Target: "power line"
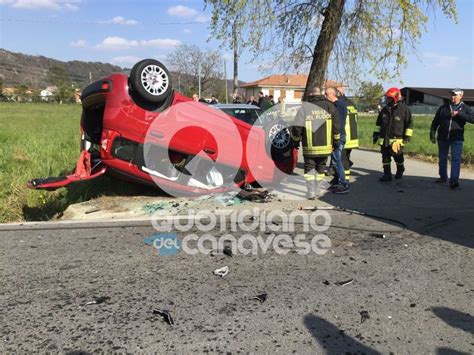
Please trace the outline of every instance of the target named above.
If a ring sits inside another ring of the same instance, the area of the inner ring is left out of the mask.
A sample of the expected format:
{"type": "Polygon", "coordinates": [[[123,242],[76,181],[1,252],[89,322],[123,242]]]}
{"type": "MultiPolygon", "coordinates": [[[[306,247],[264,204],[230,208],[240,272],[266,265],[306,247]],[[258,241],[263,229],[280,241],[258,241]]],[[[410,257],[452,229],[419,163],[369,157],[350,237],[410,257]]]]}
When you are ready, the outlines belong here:
{"type": "MultiPolygon", "coordinates": [[[[58,24],[67,24],[90,25],[98,25],[102,26],[107,25],[119,25],[112,23],[104,23],[104,21],[81,21],[75,20],[53,19],[26,19],[4,18],[0,18],[0,22],[18,22],[35,23],[58,24]]],[[[197,21],[175,22],[148,21],[141,24],[146,24],[161,25],[165,26],[170,25],[170,26],[177,25],[192,25],[199,24],[204,25],[208,23],[204,21],[197,21]]]]}

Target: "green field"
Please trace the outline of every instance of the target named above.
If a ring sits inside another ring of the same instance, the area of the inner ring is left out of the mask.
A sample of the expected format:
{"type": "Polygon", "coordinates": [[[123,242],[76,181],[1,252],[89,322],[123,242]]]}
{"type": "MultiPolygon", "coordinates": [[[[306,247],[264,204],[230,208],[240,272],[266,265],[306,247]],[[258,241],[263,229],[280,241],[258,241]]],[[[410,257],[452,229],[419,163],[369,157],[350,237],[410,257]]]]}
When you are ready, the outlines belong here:
{"type": "MultiPolygon", "coordinates": [[[[79,152],[80,131],[79,126],[81,111],[81,105],[71,105],[0,103],[0,222],[31,220],[46,220],[63,211],[71,204],[88,200],[103,195],[131,195],[150,191],[146,188],[118,181],[105,176],[93,181],[73,185],[67,189],[61,189],[54,192],[29,190],[25,186],[30,178],[62,175],[74,168],[79,152]]],[[[425,157],[436,156],[436,146],[429,142],[429,128],[432,117],[416,116],[415,121],[414,137],[406,150],[411,154],[421,154],[425,157]]],[[[372,133],[376,116],[361,116],[359,122],[359,134],[362,146],[377,149],[372,143],[372,133]]],[[[467,127],[464,153],[465,162],[471,164],[473,160],[474,150],[474,127],[467,127]]]]}
{"type": "Polygon", "coordinates": [[[81,105],[40,104],[18,103],[0,103],[0,223],[27,220],[46,220],[63,211],[72,203],[82,202],[101,195],[130,194],[141,192],[144,188],[121,182],[109,183],[112,178],[102,177],[91,183],[78,183],[67,189],[63,188],[53,192],[29,190],[26,186],[27,181],[33,178],[62,175],[73,170],[79,155],[81,105]]]}

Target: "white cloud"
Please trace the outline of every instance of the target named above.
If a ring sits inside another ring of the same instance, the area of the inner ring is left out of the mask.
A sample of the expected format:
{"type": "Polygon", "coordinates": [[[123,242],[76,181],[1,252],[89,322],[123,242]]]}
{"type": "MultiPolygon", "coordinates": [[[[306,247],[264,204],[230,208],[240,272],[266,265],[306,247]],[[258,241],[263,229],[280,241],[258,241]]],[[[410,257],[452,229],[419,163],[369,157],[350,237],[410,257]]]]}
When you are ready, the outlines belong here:
{"type": "Polygon", "coordinates": [[[109,20],[99,21],[100,24],[115,24],[129,26],[134,26],[139,24],[139,22],[135,20],[128,20],[121,16],[117,16],[109,20]]]}
{"type": "Polygon", "coordinates": [[[135,48],[139,46],[139,42],[135,40],[129,40],[119,37],[107,37],[100,43],[96,46],[97,48],[102,49],[111,50],[115,50],[126,49],[135,48]]]}
{"type": "Polygon", "coordinates": [[[8,5],[15,8],[30,9],[42,9],[57,10],[61,10],[78,11],[79,7],[80,0],[0,0],[0,4],[8,5]]]}
{"type": "Polygon", "coordinates": [[[172,16],[187,18],[189,18],[198,15],[198,12],[195,10],[185,6],[180,5],[168,8],[167,13],[172,16]]]}
{"type": "Polygon", "coordinates": [[[427,60],[427,64],[429,67],[444,68],[451,67],[456,65],[460,62],[460,58],[456,56],[444,55],[438,53],[432,52],[424,52],[423,54],[423,58],[427,60]]]}
{"type": "Polygon", "coordinates": [[[120,57],[116,57],[112,58],[111,62],[114,64],[124,67],[130,67],[134,65],[136,63],[143,59],[135,56],[118,56],[120,57]]]}
{"type": "Polygon", "coordinates": [[[183,28],[183,33],[186,34],[192,34],[192,31],[190,29],[186,28],[184,30],[183,28]]]}
{"type": "Polygon", "coordinates": [[[104,50],[126,50],[134,48],[156,48],[165,49],[174,48],[180,46],[181,42],[179,40],[171,39],[163,39],[141,40],[130,40],[120,37],[113,36],[105,38],[102,42],[96,45],[96,48],[104,50]]]}
{"type": "Polygon", "coordinates": [[[81,40],[74,41],[70,43],[70,46],[78,48],[86,48],[88,45],[87,41],[80,39],[81,40]]]}
{"type": "Polygon", "coordinates": [[[169,39],[152,39],[154,40],[140,41],[141,45],[145,47],[162,48],[173,48],[177,47],[181,45],[181,43],[179,40],[169,39]]]}
{"type": "Polygon", "coordinates": [[[197,21],[195,22],[206,23],[210,22],[211,19],[210,16],[202,15],[198,16],[197,16],[195,20],[197,21]]]}

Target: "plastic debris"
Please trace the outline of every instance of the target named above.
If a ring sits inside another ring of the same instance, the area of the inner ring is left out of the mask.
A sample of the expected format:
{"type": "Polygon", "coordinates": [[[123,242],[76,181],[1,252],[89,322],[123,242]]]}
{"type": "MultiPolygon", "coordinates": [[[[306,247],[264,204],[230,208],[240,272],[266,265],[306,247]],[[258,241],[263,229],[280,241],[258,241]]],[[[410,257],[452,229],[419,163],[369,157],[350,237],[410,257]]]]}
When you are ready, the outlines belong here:
{"type": "Polygon", "coordinates": [[[335,282],[336,285],[340,286],[344,286],[350,284],[355,280],[352,279],[350,279],[348,280],[335,282]]]}
{"type": "Polygon", "coordinates": [[[227,275],[229,272],[229,268],[230,267],[226,266],[219,269],[216,269],[214,272],[215,275],[223,277],[227,275]]]}
{"type": "Polygon", "coordinates": [[[254,202],[265,203],[270,202],[272,196],[270,195],[269,191],[265,190],[261,191],[254,190],[250,191],[241,190],[237,195],[236,198],[240,199],[241,200],[246,200],[254,202]]]}
{"type": "Polygon", "coordinates": [[[377,233],[373,232],[375,233],[370,233],[370,237],[371,236],[381,239],[385,239],[386,238],[385,234],[381,233],[377,233]]]}
{"type": "Polygon", "coordinates": [[[368,312],[369,311],[363,310],[359,312],[361,316],[361,324],[365,322],[366,320],[370,319],[370,316],[368,312]]]}
{"type": "Polygon", "coordinates": [[[109,300],[110,300],[110,297],[106,296],[100,296],[102,297],[97,297],[92,301],[86,303],[85,305],[100,304],[104,303],[109,300]]]}
{"type": "Polygon", "coordinates": [[[174,326],[174,321],[169,311],[167,310],[154,309],[152,314],[156,314],[161,316],[170,326],[174,326]]]}
{"type": "Polygon", "coordinates": [[[225,246],[223,250],[223,254],[229,256],[229,257],[233,257],[233,255],[232,248],[229,246],[225,246]]]}
{"type": "Polygon", "coordinates": [[[252,298],[252,300],[257,300],[261,303],[265,302],[269,296],[265,293],[258,295],[252,298]]]}

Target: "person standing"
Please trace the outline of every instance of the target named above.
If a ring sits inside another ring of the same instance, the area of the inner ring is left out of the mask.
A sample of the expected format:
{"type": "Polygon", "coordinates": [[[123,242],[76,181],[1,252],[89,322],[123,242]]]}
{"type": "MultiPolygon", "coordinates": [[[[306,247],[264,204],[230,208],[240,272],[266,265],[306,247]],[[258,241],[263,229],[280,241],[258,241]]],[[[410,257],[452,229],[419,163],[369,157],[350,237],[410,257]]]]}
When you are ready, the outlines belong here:
{"type": "Polygon", "coordinates": [[[334,105],[338,111],[340,118],[340,139],[331,154],[331,165],[336,173],[331,183],[333,192],[341,193],[349,193],[349,184],[346,180],[345,175],[345,168],[343,162],[344,147],[346,138],[346,131],[345,131],[347,112],[347,105],[343,100],[339,100],[337,96],[337,89],[333,87],[326,88],[325,95],[326,99],[334,105]]]}
{"type": "Polygon", "coordinates": [[[401,94],[398,88],[392,87],[385,92],[386,104],[382,109],[377,118],[376,125],[373,134],[373,143],[381,146],[382,161],[384,174],[379,181],[386,182],[392,180],[391,165],[391,159],[393,155],[397,167],[395,179],[401,179],[405,170],[404,163],[403,146],[408,143],[413,134],[413,121],[411,112],[407,105],[400,102],[401,98],[401,94]]]}
{"type": "Polygon", "coordinates": [[[261,90],[258,94],[259,98],[258,102],[258,106],[264,111],[268,109],[272,106],[269,99],[269,96],[264,94],[261,90]]]}
{"type": "Polygon", "coordinates": [[[248,105],[253,105],[258,106],[258,102],[255,100],[255,96],[250,96],[250,98],[247,102],[248,105]]]}
{"type": "Polygon", "coordinates": [[[294,124],[291,130],[291,134],[294,146],[298,147],[301,141],[303,147],[304,167],[304,176],[307,188],[307,193],[306,197],[313,201],[316,197],[317,186],[324,179],[327,159],[335,147],[339,145],[340,135],[340,116],[335,106],[331,103],[322,97],[318,88],[313,88],[309,94],[307,100],[296,114],[294,124]]]}
{"type": "Polygon", "coordinates": [[[464,140],[464,127],[467,122],[474,123],[474,113],[471,108],[462,101],[464,91],[457,88],[449,91],[451,95],[451,101],[439,107],[432,122],[430,132],[430,140],[434,145],[436,142],[436,132],[437,134],[439,164],[439,178],[434,182],[441,183],[447,182],[448,178],[447,171],[447,164],[449,149],[451,149],[451,162],[450,187],[453,189],[457,188],[459,185],[462,151],[464,140]]]}
{"type": "Polygon", "coordinates": [[[338,100],[342,100],[346,103],[347,107],[347,113],[345,131],[346,137],[344,146],[344,150],[342,158],[343,166],[344,164],[346,182],[350,182],[350,169],[354,164],[351,159],[351,154],[353,149],[357,149],[359,147],[358,132],[358,113],[354,103],[346,97],[344,93],[344,89],[342,87],[338,89],[338,100]]]}

